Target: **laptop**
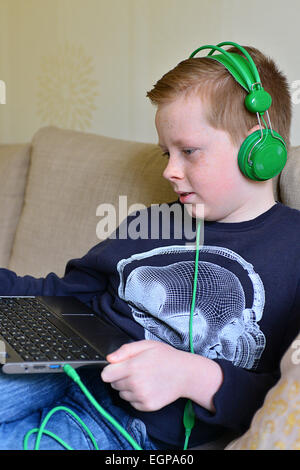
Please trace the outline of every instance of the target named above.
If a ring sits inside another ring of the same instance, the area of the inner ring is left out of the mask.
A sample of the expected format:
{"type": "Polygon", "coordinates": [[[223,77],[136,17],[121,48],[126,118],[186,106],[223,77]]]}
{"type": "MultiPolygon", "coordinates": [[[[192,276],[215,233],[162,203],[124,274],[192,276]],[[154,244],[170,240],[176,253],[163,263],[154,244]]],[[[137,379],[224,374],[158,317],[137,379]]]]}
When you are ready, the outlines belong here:
{"type": "Polygon", "coordinates": [[[0,364],[4,373],[11,374],[46,373],[58,373],[63,372],[63,365],[70,364],[73,368],[88,367],[104,367],[107,363],[106,356],[117,349],[122,345],[133,341],[130,337],[117,327],[108,323],[86,305],[74,297],[22,296],[0,296],[0,364]]]}

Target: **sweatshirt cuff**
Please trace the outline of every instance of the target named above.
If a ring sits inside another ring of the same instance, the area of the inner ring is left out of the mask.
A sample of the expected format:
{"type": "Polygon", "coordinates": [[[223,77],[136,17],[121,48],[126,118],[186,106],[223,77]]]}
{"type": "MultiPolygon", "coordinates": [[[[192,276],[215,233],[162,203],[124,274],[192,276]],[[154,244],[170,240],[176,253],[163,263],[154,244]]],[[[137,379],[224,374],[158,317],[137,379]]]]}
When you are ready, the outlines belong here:
{"type": "Polygon", "coordinates": [[[213,413],[194,403],[194,409],[197,416],[200,420],[210,424],[219,425],[240,433],[246,431],[249,427],[253,416],[256,410],[260,408],[267,392],[278,380],[280,375],[279,371],[272,373],[260,373],[234,366],[231,362],[221,359],[214,360],[221,367],[223,374],[223,383],[215,394],[213,400],[216,412],[213,413]]]}

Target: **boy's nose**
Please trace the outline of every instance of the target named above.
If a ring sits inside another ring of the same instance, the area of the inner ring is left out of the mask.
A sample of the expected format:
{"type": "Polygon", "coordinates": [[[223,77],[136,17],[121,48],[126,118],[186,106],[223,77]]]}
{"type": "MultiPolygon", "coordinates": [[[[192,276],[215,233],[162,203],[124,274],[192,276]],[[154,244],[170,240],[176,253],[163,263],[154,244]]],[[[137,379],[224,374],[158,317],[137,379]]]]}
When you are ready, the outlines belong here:
{"type": "Polygon", "coordinates": [[[177,159],[170,156],[168,162],[168,163],[163,173],[163,177],[168,180],[170,181],[174,180],[181,179],[184,177],[184,171],[182,165],[177,160],[177,159]]]}

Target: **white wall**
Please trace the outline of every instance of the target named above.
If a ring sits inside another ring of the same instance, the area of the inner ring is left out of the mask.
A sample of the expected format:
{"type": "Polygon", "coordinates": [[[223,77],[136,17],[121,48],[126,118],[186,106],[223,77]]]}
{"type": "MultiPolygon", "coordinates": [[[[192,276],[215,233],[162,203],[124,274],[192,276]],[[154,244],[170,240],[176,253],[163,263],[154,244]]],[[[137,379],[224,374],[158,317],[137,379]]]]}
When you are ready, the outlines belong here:
{"type": "MultiPolygon", "coordinates": [[[[300,65],[298,50],[298,20],[300,16],[300,4],[298,0],[263,0],[189,0],[0,0],[0,79],[6,82],[6,105],[0,105],[0,142],[22,142],[31,140],[33,134],[39,127],[51,124],[119,138],[149,142],[157,142],[153,120],[155,111],[146,98],[146,93],[163,74],[201,45],[227,40],[257,47],[274,58],[286,74],[290,83],[300,80],[300,65]]],[[[292,128],[292,145],[300,145],[300,104],[295,104],[292,128]]],[[[300,93],[293,89],[295,102],[299,100],[300,93]]]]}

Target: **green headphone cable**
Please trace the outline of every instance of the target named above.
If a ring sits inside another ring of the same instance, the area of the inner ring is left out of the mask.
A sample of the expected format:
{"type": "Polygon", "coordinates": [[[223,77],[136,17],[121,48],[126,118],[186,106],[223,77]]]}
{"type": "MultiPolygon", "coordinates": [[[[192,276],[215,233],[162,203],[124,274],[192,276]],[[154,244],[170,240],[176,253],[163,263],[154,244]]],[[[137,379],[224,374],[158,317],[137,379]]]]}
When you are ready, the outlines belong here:
{"type": "MultiPolygon", "coordinates": [[[[194,312],[196,299],[197,285],[198,273],[199,251],[200,240],[201,222],[199,219],[197,222],[196,245],[195,263],[194,272],[193,290],[190,314],[189,327],[189,332],[190,352],[194,355],[193,334],[193,326],[194,312]]],[[[193,409],[191,400],[188,400],[186,404],[184,409],[183,422],[185,430],[185,437],[184,450],[186,450],[188,446],[189,439],[193,428],[195,424],[195,414],[193,409]]]]}
{"type": "Polygon", "coordinates": [[[190,352],[194,354],[193,335],[193,321],[194,313],[196,298],[197,285],[198,273],[199,251],[200,239],[201,221],[197,221],[196,245],[195,263],[194,270],[194,274],[193,289],[191,307],[190,313],[189,328],[189,332],[190,352]]]}

